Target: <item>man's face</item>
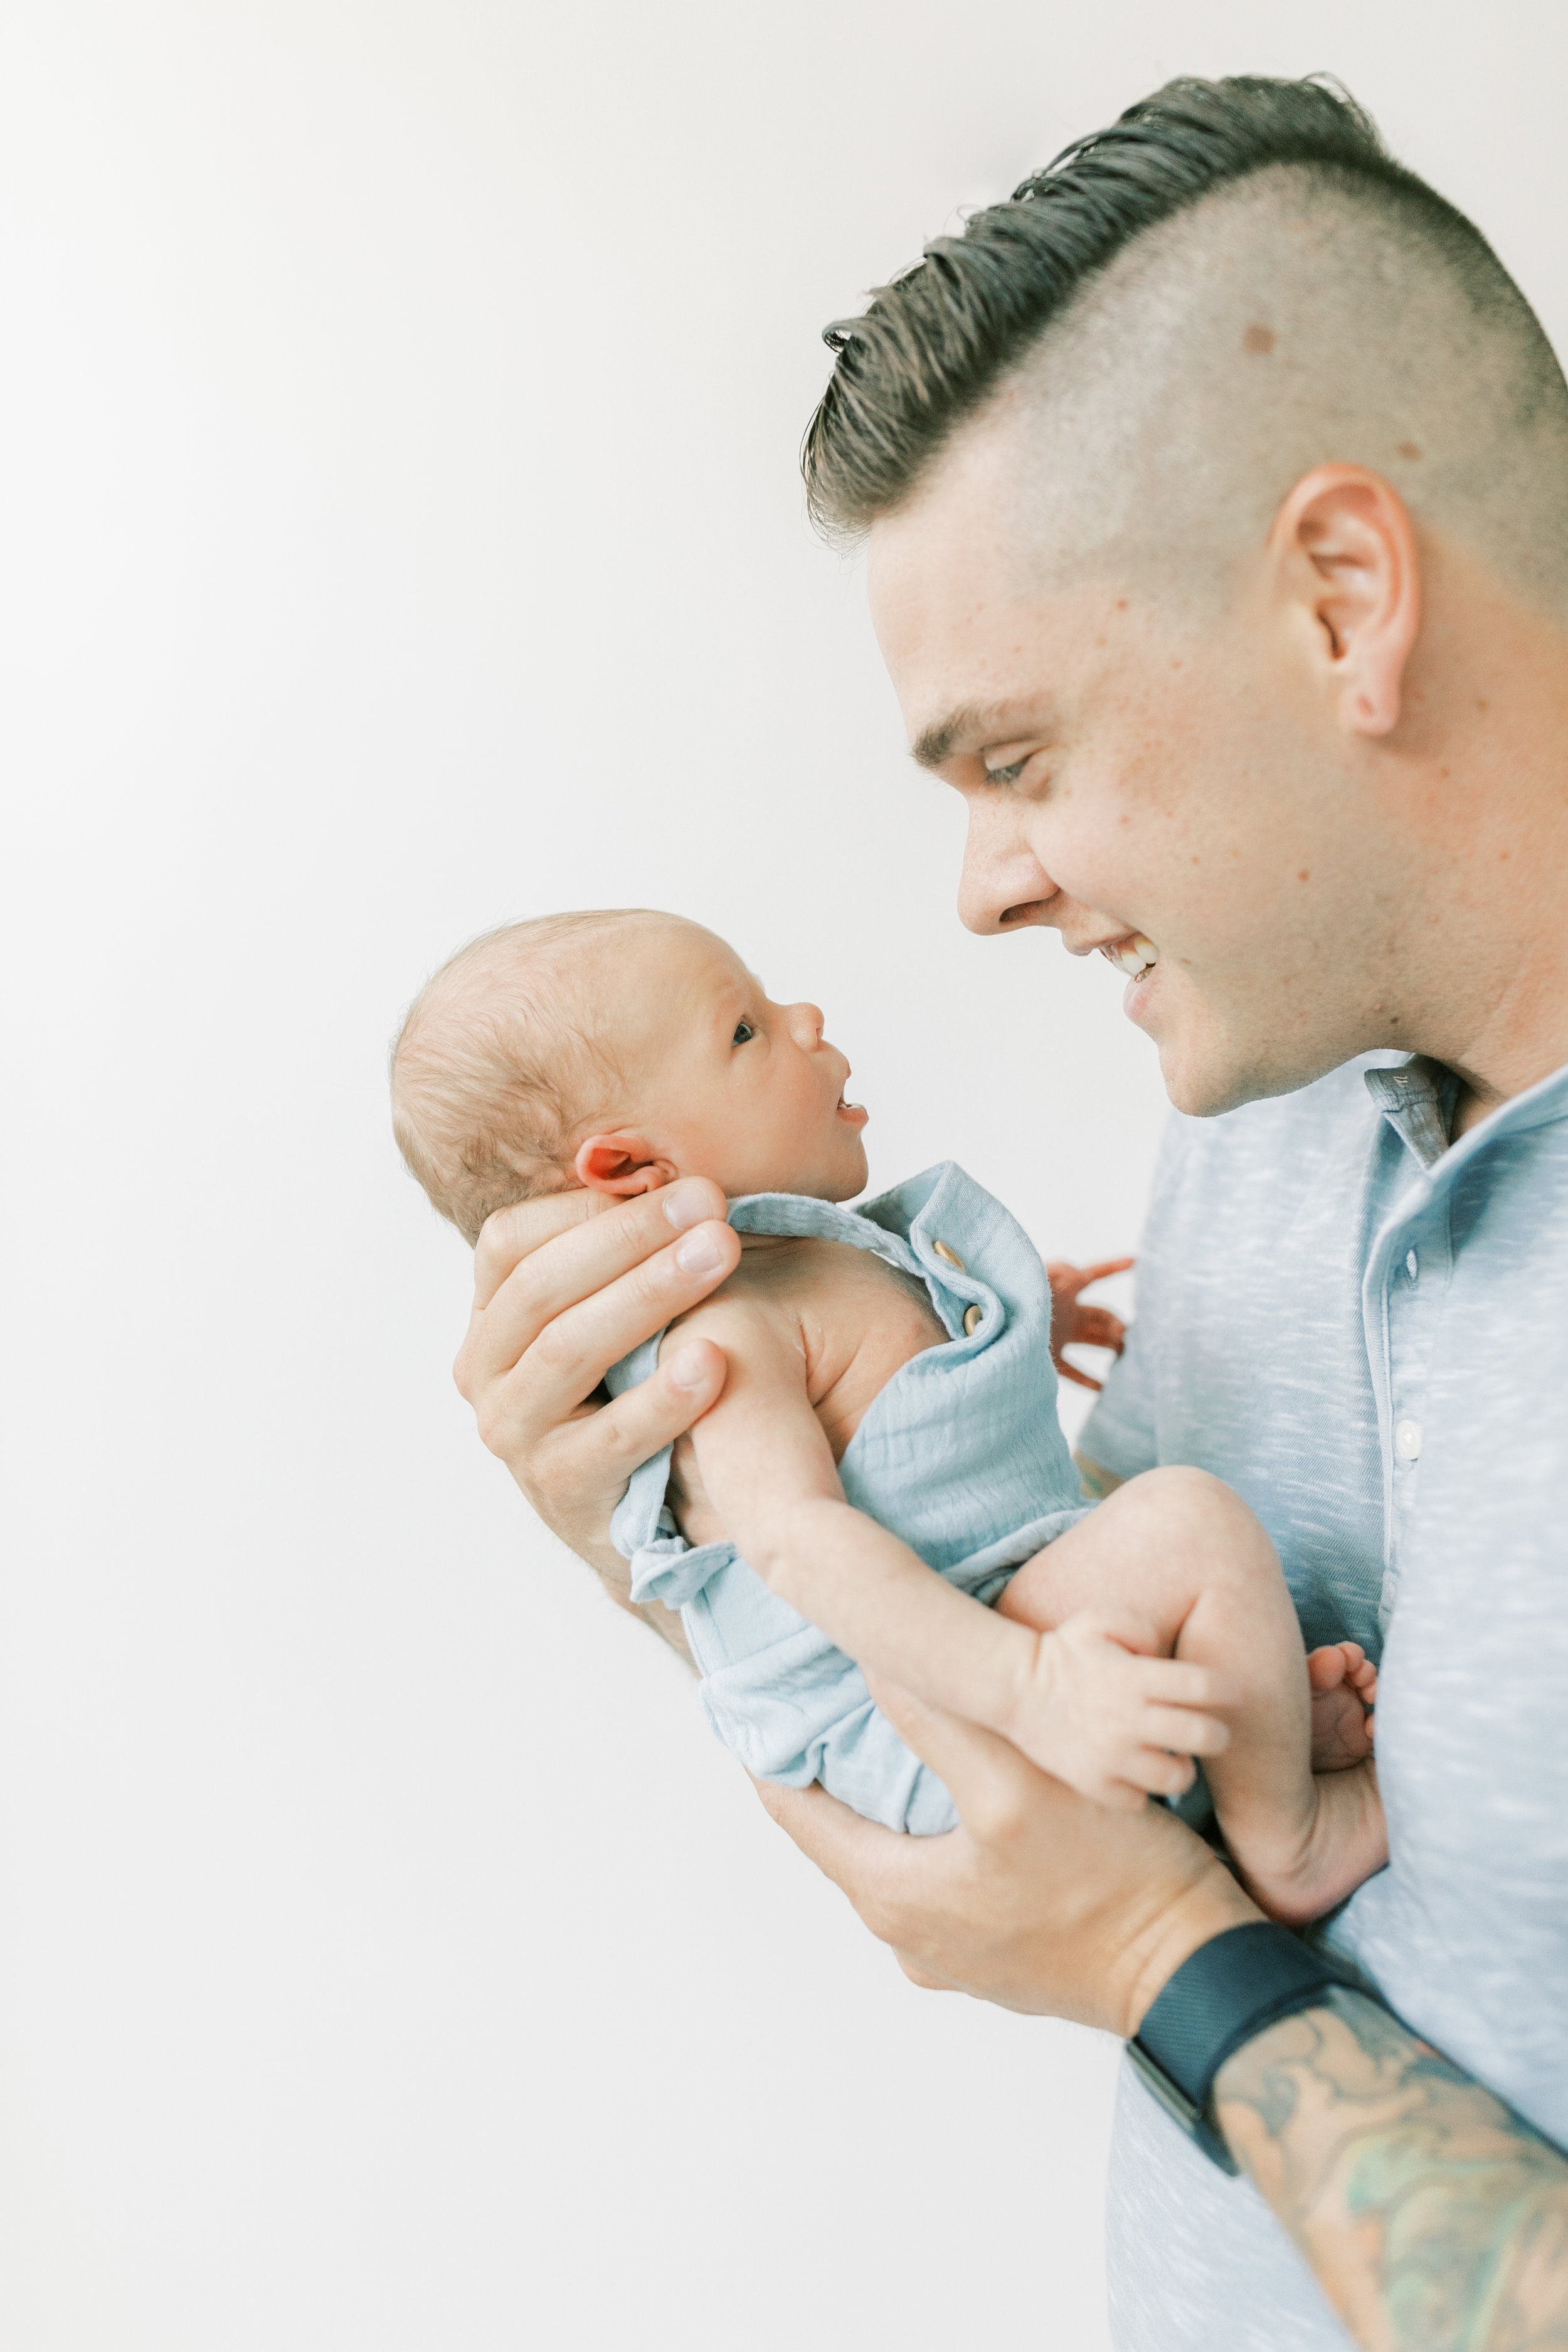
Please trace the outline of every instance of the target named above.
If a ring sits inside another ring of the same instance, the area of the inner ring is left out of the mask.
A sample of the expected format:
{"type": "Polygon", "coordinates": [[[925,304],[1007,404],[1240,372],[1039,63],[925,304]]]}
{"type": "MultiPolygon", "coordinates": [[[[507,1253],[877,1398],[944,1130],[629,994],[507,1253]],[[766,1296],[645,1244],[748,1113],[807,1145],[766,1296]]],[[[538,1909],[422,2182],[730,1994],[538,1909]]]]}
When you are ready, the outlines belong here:
{"type": "Polygon", "coordinates": [[[1046,568],[1020,547],[1008,433],[980,428],[944,457],[912,503],[872,527],[868,560],[872,615],[917,755],[965,799],[970,819],[959,904],[964,924],[982,934],[1047,925],[1075,954],[1104,950],[1124,973],[1125,1011],[1155,1042],[1172,1102],[1199,1116],[1299,1086],[1387,1037],[1390,990],[1397,991],[1397,883],[1364,772],[1313,682],[1307,614],[1270,597],[1263,557],[1226,613],[1199,620],[1145,592],[1081,573],[1072,585],[1038,585],[1046,568]]]}

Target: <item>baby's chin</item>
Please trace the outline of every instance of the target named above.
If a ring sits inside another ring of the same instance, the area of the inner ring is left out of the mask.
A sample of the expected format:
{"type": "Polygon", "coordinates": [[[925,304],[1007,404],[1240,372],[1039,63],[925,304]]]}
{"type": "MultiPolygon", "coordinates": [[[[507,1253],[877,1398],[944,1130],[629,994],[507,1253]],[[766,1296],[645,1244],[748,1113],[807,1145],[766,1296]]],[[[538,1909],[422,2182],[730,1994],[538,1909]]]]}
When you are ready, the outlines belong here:
{"type": "Polygon", "coordinates": [[[841,1165],[836,1154],[833,1168],[826,1171],[821,1181],[805,1181],[781,1189],[789,1189],[834,1202],[840,1202],[853,1199],[866,1189],[868,1173],[867,1155],[858,1140],[853,1153],[845,1157],[841,1165]]]}
{"type": "Polygon", "coordinates": [[[813,1162],[770,1171],[761,1181],[753,1169],[745,1182],[724,1185],[730,1198],[761,1192],[792,1193],[837,1203],[851,1200],[866,1189],[868,1172],[865,1150],[858,1146],[852,1153],[839,1151],[813,1162]]]}

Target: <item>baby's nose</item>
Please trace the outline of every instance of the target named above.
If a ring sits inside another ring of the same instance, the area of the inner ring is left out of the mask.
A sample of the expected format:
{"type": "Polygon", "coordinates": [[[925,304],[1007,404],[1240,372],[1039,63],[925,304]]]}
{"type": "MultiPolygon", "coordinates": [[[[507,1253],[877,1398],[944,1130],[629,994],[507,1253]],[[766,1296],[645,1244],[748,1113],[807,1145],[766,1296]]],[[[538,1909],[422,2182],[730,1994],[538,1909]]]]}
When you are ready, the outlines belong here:
{"type": "Polygon", "coordinates": [[[808,1047],[814,1047],[821,1042],[825,1025],[825,1016],[819,1008],[808,1003],[801,1003],[790,1007],[791,1026],[799,1042],[808,1047]]]}

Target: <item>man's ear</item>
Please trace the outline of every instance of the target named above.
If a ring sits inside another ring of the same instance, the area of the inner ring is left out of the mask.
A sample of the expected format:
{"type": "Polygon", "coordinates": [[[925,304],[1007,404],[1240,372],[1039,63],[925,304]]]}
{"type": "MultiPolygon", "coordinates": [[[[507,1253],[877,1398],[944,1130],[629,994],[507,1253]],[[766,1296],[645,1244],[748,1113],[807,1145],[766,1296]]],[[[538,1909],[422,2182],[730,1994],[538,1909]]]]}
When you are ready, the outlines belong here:
{"type": "Polygon", "coordinates": [[[1281,586],[1310,633],[1309,650],[1321,680],[1335,698],[1340,723],[1350,732],[1379,737],[1392,731],[1400,719],[1405,670],[1421,623],[1419,559],[1414,526],[1401,497],[1379,474],[1348,464],[1317,467],[1298,483],[1279,510],[1269,540],[1281,586]]]}
{"type": "Polygon", "coordinates": [[[626,1129],[593,1136],[578,1148],[574,1169],[582,1186],[616,1197],[627,1197],[658,1189],[673,1180],[679,1172],[673,1161],[662,1156],[641,1136],[626,1129]]]}

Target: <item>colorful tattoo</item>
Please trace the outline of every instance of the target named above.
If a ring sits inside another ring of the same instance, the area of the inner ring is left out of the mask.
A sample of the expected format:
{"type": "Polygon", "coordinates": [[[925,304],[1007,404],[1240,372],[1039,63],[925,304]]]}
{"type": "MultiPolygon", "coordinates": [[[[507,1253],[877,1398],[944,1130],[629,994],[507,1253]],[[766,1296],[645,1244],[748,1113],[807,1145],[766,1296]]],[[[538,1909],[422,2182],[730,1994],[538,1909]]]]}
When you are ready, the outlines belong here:
{"type": "Polygon", "coordinates": [[[1298,2243],[1354,2339],[1371,2352],[1568,2352],[1568,2158],[1371,2000],[1345,1990],[1263,2032],[1227,2060],[1216,2081],[1217,2118],[1233,2152],[1298,2243]]]}

